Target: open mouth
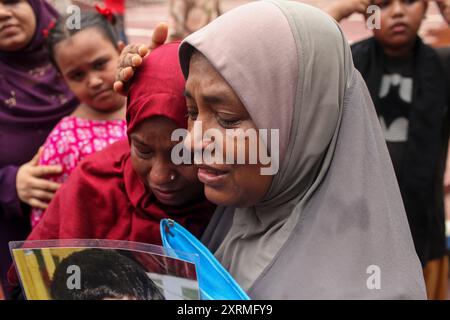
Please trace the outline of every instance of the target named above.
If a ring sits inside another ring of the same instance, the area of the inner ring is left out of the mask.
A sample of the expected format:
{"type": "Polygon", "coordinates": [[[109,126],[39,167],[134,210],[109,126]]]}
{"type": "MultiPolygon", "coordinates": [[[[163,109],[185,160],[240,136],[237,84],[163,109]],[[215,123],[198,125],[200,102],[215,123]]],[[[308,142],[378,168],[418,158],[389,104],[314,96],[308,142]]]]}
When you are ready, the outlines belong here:
{"type": "Polygon", "coordinates": [[[199,165],[198,168],[198,177],[200,181],[206,185],[214,187],[218,187],[222,185],[230,173],[228,171],[220,170],[211,166],[199,165]]]}

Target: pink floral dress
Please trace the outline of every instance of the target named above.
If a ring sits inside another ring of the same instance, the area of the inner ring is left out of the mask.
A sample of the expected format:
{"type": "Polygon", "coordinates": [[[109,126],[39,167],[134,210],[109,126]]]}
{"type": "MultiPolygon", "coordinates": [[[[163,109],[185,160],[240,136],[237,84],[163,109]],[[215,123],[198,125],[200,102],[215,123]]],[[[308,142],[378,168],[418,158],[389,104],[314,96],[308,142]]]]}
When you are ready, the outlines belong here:
{"type": "MultiPolygon", "coordinates": [[[[64,183],[80,161],[85,157],[102,149],[120,140],[127,139],[125,120],[92,120],[84,119],[72,116],[69,116],[62,119],[52,131],[48,137],[44,145],[44,149],[39,164],[42,165],[62,165],[62,174],[50,176],[49,180],[59,183],[64,183]]],[[[31,222],[33,228],[42,219],[43,210],[34,208],[31,215],[31,222]]]]}

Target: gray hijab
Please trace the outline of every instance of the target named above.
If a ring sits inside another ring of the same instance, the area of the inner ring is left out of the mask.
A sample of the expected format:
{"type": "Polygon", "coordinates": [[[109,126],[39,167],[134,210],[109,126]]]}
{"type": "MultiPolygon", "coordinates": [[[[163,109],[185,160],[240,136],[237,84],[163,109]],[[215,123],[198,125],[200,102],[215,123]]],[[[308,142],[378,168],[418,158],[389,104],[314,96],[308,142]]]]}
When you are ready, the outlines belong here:
{"type": "Polygon", "coordinates": [[[230,11],[186,39],[180,48],[180,59],[184,74],[188,76],[189,62],[193,47],[201,52],[227,81],[241,99],[258,129],[280,129],[280,169],[264,199],[251,208],[218,208],[202,239],[253,299],[377,299],[426,298],[421,267],[415,251],[394,173],[369,93],[359,72],[354,68],[349,46],[337,23],[323,12],[310,6],[291,1],[269,1],[253,2],[230,11]]]}

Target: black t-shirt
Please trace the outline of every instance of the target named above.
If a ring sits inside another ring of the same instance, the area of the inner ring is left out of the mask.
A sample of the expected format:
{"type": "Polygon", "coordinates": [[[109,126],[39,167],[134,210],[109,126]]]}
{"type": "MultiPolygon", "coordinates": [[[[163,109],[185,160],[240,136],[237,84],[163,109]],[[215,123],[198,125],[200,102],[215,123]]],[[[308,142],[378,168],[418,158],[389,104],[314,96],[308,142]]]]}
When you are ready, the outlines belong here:
{"type": "Polygon", "coordinates": [[[380,123],[383,130],[396,175],[398,180],[401,177],[400,172],[403,164],[408,138],[410,112],[413,96],[413,57],[405,59],[386,59],[386,60],[379,92],[379,97],[377,109],[380,123]]]}

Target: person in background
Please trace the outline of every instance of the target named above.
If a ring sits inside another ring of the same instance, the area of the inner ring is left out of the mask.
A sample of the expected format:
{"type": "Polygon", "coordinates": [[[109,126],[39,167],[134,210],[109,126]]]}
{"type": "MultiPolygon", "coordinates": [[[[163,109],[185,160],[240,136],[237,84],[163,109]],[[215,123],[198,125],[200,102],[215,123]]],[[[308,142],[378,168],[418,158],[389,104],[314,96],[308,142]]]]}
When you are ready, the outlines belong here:
{"type": "Polygon", "coordinates": [[[43,31],[59,14],[44,0],[20,0],[12,1],[0,0],[0,203],[0,280],[4,287],[5,298],[10,298],[10,290],[7,286],[6,273],[11,261],[8,242],[25,239],[30,230],[30,207],[48,202],[59,187],[57,183],[47,180],[45,176],[61,173],[62,168],[58,166],[42,166],[38,165],[39,155],[35,156],[50,132],[61,119],[73,112],[79,103],[50,59],[46,46],[43,31]]]}
{"type": "Polygon", "coordinates": [[[400,188],[416,250],[422,264],[429,299],[446,299],[447,290],[448,258],[446,254],[445,221],[443,181],[449,136],[449,121],[447,85],[442,62],[435,50],[424,44],[418,35],[418,31],[427,11],[428,2],[421,0],[355,0],[351,1],[338,2],[329,8],[328,12],[339,21],[356,12],[365,13],[369,2],[380,7],[381,27],[373,30],[373,37],[352,45],[353,59],[356,67],[361,73],[370,91],[385,138],[400,188]]]}
{"type": "Polygon", "coordinates": [[[221,15],[220,4],[220,0],[170,0],[170,11],[171,25],[170,40],[172,41],[185,39],[185,37],[203,27],[216,18],[221,15]]]}
{"type": "MultiPolygon", "coordinates": [[[[63,168],[60,174],[49,176],[49,180],[63,184],[80,161],[88,155],[101,150],[119,140],[127,140],[125,115],[126,99],[113,91],[113,87],[120,51],[118,46],[119,40],[114,25],[114,16],[105,14],[99,7],[99,12],[82,12],[80,21],[81,29],[68,30],[66,21],[68,16],[59,18],[54,27],[46,31],[48,35],[47,42],[51,59],[60,71],[69,87],[81,103],[72,114],[62,119],[51,132],[42,148],[39,165],[59,165],[63,168]]],[[[41,220],[44,212],[42,206],[32,209],[31,221],[33,228],[41,220]]]]}

